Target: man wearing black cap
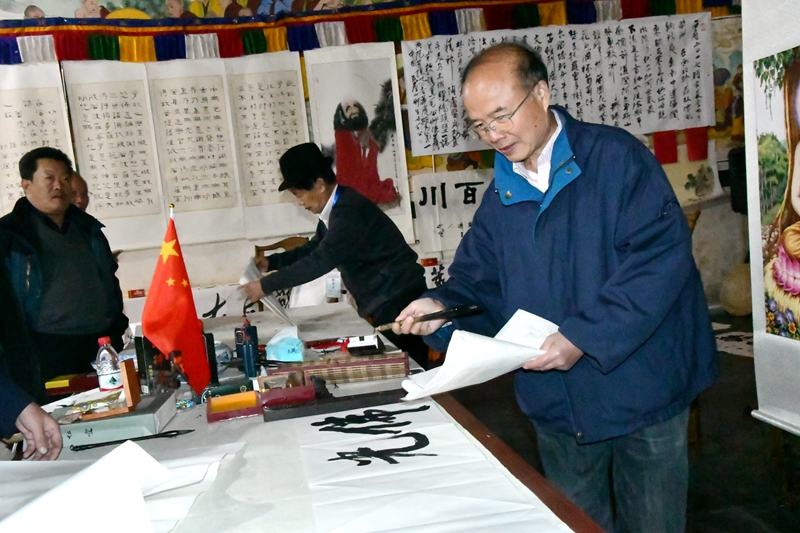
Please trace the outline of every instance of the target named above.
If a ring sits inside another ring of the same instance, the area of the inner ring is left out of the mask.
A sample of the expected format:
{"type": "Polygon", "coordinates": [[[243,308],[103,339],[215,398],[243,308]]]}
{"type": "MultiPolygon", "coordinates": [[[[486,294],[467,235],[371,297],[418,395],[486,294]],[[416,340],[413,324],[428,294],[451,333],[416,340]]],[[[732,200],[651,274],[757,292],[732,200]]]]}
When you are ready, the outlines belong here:
{"type": "MultiPolygon", "coordinates": [[[[375,325],[393,321],[402,309],[426,290],[423,267],[417,263],[417,255],[406,243],[401,232],[386,214],[372,202],[351,188],[339,185],[331,167],[332,159],[324,156],[314,143],[306,143],[291,147],[279,160],[283,181],[278,190],[288,190],[298,199],[300,206],[319,216],[316,235],[304,246],[260,260],[258,266],[263,271],[275,271],[270,275],[242,286],[242,290],[252,302],[276,290],[297,286],[323,276],[334,268],[339,268],[344,283],[358,306],[358,314],[375,325]]],[[[387,338],[404,350],[421,365],[427,368],[427,347],[418,336],[399,335],[389,332],[387,338]]]]}

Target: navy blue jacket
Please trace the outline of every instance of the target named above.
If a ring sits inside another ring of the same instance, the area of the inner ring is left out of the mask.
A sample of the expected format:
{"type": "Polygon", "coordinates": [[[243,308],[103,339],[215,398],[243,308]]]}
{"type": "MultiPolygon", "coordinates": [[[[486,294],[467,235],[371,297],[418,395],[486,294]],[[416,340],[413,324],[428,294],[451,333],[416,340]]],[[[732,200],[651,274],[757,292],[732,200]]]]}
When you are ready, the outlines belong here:
{"type": "MultiPolygon", "coordinates": [[[[17,432],[15,423],[18,416],[28,405],[34,401],[32,397],[27,394],[14,383],[7,375],[0,364],[0,437],[7,438],[17,432]]],[[[0,346],[0,353],[2,349],[0,346]]]]}
{"type": "MultiPolygon", "coordinates": [[[[491,336],[520,308],[559,324],[561,333],[586,354],[569,371],[515,372],[515,388],[520,407],[535,423],[555,431],[573,434],[580,443],[594,442],[626,434],[669,419],[686,409],[694,398],[717,378],[716,348],[701,281],[692,256],[691,233],[671,187],[659,163],[642,143],[621,129],[577,121],[556,106],[564,126],[554,145],[549,189],[544,194],[513,172],[511,163],[498,153],[495,160],[495,175],[449,269],[450,279],[441,287],[425,294],[448,306],[475,303],[484,308],[485,314],[456,321],[453,326],[491,336]]],[[[451,326],[425,339],[436,349],[452,331],[451,326]]]]}
{"type": "MultiPolygon", "coordinates": [[[[41,247],[31,217],[36,216],[30,203],[25,197],[17,201],[12,212],[0,218],[0,257],[4,262],[10,276],[13,287],[19,302],[25,313],[29,327],[33,328],[39,313],[43,284],[41,263],[39,257],[41,247]]],[[[109,244],[102,231],[103,225],[95,218],[70,205],[66,215],[80,230],[88,236],[93,255],[99,270],[105,271],[106,286],[105,290],[113,296],[113,310],[115,318],[109,329],[115,337],[121,337],[128,325],[128,320],[123,311],[123,301],[119,282],[115,274],[119,266],[112,254],[109,244]]]]}

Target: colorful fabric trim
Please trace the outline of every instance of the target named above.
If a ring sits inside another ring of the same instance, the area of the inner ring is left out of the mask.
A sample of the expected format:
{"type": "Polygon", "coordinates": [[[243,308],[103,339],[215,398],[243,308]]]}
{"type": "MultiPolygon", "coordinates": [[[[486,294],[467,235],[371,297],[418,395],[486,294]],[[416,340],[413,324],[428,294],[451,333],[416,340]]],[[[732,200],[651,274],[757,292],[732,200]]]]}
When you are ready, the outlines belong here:
{"type": "Polygon", "coordinates": [[[558,1],[554,2],[541,3],[538,5],[541,22],[541,26],[554,25],[563,25],[567,24],[566,1],[558,1]]]}
{"type": "Polygon", "coordinates": [[[320,44],[318,40],[314,25],[308,24],[309,25],[297,26],[292,26],[287,29],[287,33],[288,49],[295,52],[298,52],[320,48],[320,44]]]}
{"type": "Polygon", "coordinates": [[[579,0],[567,0],[566,5],[567,19],[569,24],[591,24],[597,22],[597,16],[595,6],[593,1],[579,0]]]}
{"type": "Polygon", "coordinates": [[[51,61],[57,61],[55,51],[55,47],[53,35],[36,35],[34,36],[21,36],[16,38],[20,52],[22,62],[29,63],[51,61]]]}
{"type": "Polygon", "coordinates": [[[314,25],[320,47],[341,46],[348,44],[347,41],[344,22],[340,21],[333,22],[323,22],[314,25]]]}
{"type": "Polygon", "coordinates": [[[427,13],[420,13],[417,14],[399,17],[403,35],[402,40],[415,40],[424,39],[432,36],[432,33],[427,13]]]}

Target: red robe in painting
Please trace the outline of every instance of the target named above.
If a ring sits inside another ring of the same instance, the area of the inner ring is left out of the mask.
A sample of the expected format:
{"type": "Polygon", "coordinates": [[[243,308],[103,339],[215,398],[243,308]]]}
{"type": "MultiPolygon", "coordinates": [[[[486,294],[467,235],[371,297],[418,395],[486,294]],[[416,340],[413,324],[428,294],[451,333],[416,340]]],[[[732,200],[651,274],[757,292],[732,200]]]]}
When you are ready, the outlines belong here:
{"type": "Polygon", "coordinates": [[[337,183],[353,188],[376,204],[384,204],[396,201],[398,196],[393,183],[391,179],[382,180],[378,174],[377,159],[380,149],[367,128],[357,132],[342,130],[335,130],[337,183]],[[365,153],[356,135],[365,135],[369,136],[368,148],[365,153]]]}

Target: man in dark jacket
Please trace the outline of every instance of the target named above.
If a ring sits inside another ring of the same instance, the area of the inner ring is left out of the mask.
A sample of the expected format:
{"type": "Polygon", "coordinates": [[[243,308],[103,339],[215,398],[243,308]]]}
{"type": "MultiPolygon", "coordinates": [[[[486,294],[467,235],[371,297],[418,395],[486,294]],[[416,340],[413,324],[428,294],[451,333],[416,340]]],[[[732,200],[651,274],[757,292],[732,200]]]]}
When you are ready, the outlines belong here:
{"type": "Polygon", "coordinates": [[[91,363],[97,354],[97,338],[109,335],[115,348],[122,349],[122,336],[129,322],[123,313],[122,294],[115,274],[117,267],[99,221],[70,204],[72,163],[61,150],[40,146],[21,157],[19,166],[25,198],[18,200],[12,212],[0,219],[0,257],[8,271],[18,301],[24,312],[28,328],[38,356],[42,383],[59,375],[92,371],[91,363]]]}
{"type": "Polygon", "coordinates": [[[688,478],[687,423],[690,402],[717,378],[716,349],[700,277],[692,256],[690,231],[670,185],[658,162],[643,144],[622,129],[578,122],[560,107],[551,107],[546,67],[536,53],[521,45],[506,43],[487,49],[472,59],[462,75],[462,94],[472,131],[495,149],[495,177],[457,251],[447,283],[414,302],[396,318],[405,322],[397,331],[425,334],[435,349],[448,341],[454,327],[493,336],[519,308],[557,323],[559,331],[549,336],[540,348],[546,353],[526,363],[514,376],[518,403],[534,424],[545,476],[607,531],[684,532],[688,478]],[[480,304],[485,313],[444,327],[441,321],[412,324],[412,318],[458,304],[480,304]]]}
{"type": "MultiPolygon", "coordinates": [[[[341,273],[343,282],[356,302],[359,315],[374,324],[392,321],[403,308],[426,290],[423,267],[417,263],[417,255],[407,244],[398,228],[380,208],[353,189],[337,184],[331,159],[324,156],[314,143],[305,143],[291,148],[280,158],[280,167],[284,180],[278,190],[289,190],[304,208],[319,216],[316,235],[304,246],[262,259],[258,266],[263,271],[276,271],[262,279],[242,286],[249,300],[254,301],[276,290],[295,286],[317,279],[337,267],[341,273]]],[[[401,336],[389,332],[388,338],[423,366],[427,367],[427,345],[415,336],[401,336]]]]}
{"type": "Polygon", "coordinates": [[[9,437],[18,431],[22,432],[28,442],[22,457],[32,457],[36,459],[56,459],[60,453],[62,445],[60,430],[56,421],[36,404],[37,399],[41,401],[44,392],[39,379],[38,359],[33,352],[33,347],[27,331],[24,314],[19,305],[4,265],[0,264],[0,349],[0,437],[9,437]]]}

